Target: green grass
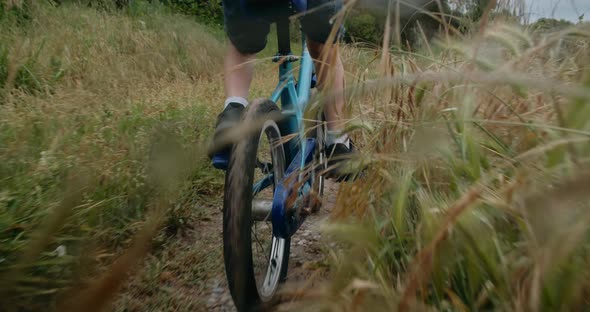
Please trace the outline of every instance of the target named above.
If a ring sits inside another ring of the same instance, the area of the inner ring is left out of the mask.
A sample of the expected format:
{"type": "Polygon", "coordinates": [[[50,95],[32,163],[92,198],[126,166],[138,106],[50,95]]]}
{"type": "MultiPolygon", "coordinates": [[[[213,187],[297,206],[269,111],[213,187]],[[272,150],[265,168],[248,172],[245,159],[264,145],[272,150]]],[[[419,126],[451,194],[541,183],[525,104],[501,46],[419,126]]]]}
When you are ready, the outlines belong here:
{"type": "MultiPolygon", "coordinates": [[[[498,22],[464,37],[443,38],[419,51],[381,50],[343,46],[352,134],[370,168],[365,179],[342,185],[333,213],[334,223],[326,229],[344,248],[331,250],[331,277],[326,288],[312,290],[307,308],[322,307],[339,310],[583,310],[588,308],[588,221],[590,85],[590,29],[584,24],[554,33],[534,33],[525,28],[498,22]]],[[[165,7],[139,1],[122,13],[69,5],[54,7],[36,2],[25,11],[5,10],[0,16],[0,278],[1,310],[37,310],[63,303],[70,308],[85,304],[98,308],[108,303],[123,284],[123,277],[150,253],[144,267],[115,301],[113,309],[162,309],[180,304],[187,309],[203,305],[188,292],[174,292],[170,284],[201,293],[214,272],[213,264],[221,255],[214,229],[200,240],[187,235],[209,217],[210,203],[220,201],[223,178],[206,161],[202,150],[223,99],[221,68],[224,42],[223,31],[205,27],[186,17],[171,14],[165,7]],[[179,256],[173,253],[185,243],[195,247],[179,256]]],[[[260,64],[253,85],[252,98],[266,96],[276,83],[275,64],[260,64]]],[[[262,58],[275,54],[272,34],[262,58]]]]}
{"type": "Polygon", "coordinates": [[[18,307],[29,310],[50,304],[61,290],[97,273],[97,268],[108,263],[127,246],[160,200],[169,199],[164,205],[168,216],[162,222],[162,226],[174,228],[186,226],[195,215],[194,202],[210,201],[219,196],[222,185],[221,175],[210,167],[198,146],[210,134],[217,107],[210,104],[220,102],[219,72],[223,46],[214,33],[187,18],[156,10],[135,14],[109,13],[68,5],[56,8],[40,4],[29,9],[30,19],[24,24],[9,15],[0,21],[0,163],[0,272],[3,309],[18,307]]]}

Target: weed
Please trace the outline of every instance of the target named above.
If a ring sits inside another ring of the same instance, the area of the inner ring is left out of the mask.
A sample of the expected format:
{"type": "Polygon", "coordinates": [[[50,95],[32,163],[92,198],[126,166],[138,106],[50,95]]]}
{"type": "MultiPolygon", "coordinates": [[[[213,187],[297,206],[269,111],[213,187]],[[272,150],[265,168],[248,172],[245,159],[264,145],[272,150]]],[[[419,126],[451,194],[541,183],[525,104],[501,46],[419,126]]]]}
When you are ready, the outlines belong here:
{"type": "Polygon", "coordinates": [[[332,225],[325,229],[349,247],[333,254],[334,280],[318,304],[339,309],[402,310],[581,310],[586,308],[588,253],[587,195],[582,190],[588,182],[588,104],[590,100],[585,64],[590,60],[588,26],[583,24],[549,35],[541,36],[529,33],[522,27],[501,23],[493,23],[468,38],[442,39],[423,55],[419,52],[398,54],[394,50],[384,54],[389,68],[378,68],[357,50],[348,50],[349,64],[354,64],[348,96],[357,124],[369,123],[370,127],[356,127],[356,142],[362,146],[363,156],[371,165],[366,178],[341,187],[332,225]],[[561,45],[574,39],[579,43],[562,50],[561,45]],[[352,231],[366,234],[349,236],[352,231]],[[335,296],[346,300],[334,302],[335,296]]]}

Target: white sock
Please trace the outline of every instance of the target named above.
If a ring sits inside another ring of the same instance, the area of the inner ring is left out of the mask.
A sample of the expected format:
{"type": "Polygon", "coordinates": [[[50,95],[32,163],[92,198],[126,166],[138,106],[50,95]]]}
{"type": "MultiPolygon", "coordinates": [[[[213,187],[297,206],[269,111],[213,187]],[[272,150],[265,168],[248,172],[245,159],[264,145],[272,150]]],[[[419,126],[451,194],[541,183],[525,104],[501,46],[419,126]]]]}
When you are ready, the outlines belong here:
{"type": "Polygon", "coordinates": [[[350,142],[349,138],[347,134],[342,134],[342,131],[336,130],[337,131],[329,130],[327,132],[326,139],[326,143],[328,146],[339,143],[343,144],[348,148],[350,148],[350,142]]]}
{"type": "Polygon", "coordinates": [[[245,107],[247,107],[248,103],[248,100],[242,97],[236,96],[229,96],[225,101],[224,105],[224,109],[231,103],[237,103],[241,104],[245,107]]]}

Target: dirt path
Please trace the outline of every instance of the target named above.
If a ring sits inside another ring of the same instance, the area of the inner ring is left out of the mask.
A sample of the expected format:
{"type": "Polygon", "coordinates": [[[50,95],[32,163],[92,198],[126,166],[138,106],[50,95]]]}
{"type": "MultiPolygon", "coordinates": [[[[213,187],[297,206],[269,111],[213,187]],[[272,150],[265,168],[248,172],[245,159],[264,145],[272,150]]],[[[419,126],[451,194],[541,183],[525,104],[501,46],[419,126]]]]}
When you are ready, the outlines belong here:
{"type": "MultiPolygon", "coordinates": [[[[321,237],[320,228],[321,224],[325,221],[334,203],[337,190],[337,184],[326,182],[325,195],[322,209],[316,214],[310,216],[291,240],[291,248],[289,269],[287,277],[287,287],[296,285],[309,286],[305,283],[311,282],[315,279],[308,279],[312,274],[317,263],[322,261],[323,257],[322,250],[322,245],[324,242],[321,237]]],[[[230,294],[225,281],[225,275],[221,275],[214,279],[210,293],[207,300],[207,307],[209,311],[236,311],[233,305],[230,294]]]]}
{"type": "MultiPolygon", "coordinates": [[[[219,207],[195,207],[196,215],[195,226],[189,230],[163,240],[161,250],[149,258],[145,265],[126,287],[113,306],[113,311],[235,311],[225,277],[222,252],[222,215],[219,207]]],[[[335,201],[337,185],[328,181],[325,187],[324,204],[320,212],[309,217],[292,239],[290,262],[286,287],[294,287],[294,285],[309,286],[309,283],[319,279],[309,277],[314,276],[324,259],[323,247],[326,243],[322,239],[319,229],[328,216],[335,201]]]]}

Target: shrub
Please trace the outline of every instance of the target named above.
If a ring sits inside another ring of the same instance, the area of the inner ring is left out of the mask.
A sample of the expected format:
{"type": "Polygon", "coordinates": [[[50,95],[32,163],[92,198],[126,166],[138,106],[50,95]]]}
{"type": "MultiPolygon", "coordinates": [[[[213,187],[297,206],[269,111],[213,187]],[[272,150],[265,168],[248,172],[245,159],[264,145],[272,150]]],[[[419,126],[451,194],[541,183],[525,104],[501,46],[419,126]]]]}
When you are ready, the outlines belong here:
{"type": "MultiPolygon", "coordinates": [[[[399,37],[404,48],[408,44],[412,46],[421,39],[422,34],[418,29],[419,24],[427,40],[431,39],[442,29],[440,8],[438,2],[428,1],[418,1],[412,5],[400,5],[400,12],[391,11],[391,27],[392,37],[397,35],[393,33],[395,30],[395,24],[399,24],[400,28],[400,32],[399,37]],[[395,22],[395,18],[399,18],[399,22],[395,22]]],[[[382,42],[387,19],[387,10],[383,10],[383,7],[371,6],[362,6],[350,13],[345,21],[346,33],[345,39],[349,42],[353,41],[371,43],[379,46],[382,42]]],[[[442,12],[448,16],[451,11],[446,1],[442,1],[442,12]]],[[[447,17],[446,22],[452,25],[457,25],[456,21],[447,17]]],[[[391,40],[392,45],[396,43],[395,40],[391,40]]],[[[388,4],[380,4],[386,7],[388,4]]]]}
{"type": "Polygon", "coordinates": [[[223,23],[223,9],[221,5],[221,0],[196,0],[198,1],[190,0],[166,0],[164,2],[178,12],[188,15],[197,17],[199,21],[207,24],[222,25],[223,23]]]}
{"type": "Polygon", "coordinates": [[[382,40],[383,32],[383,27],[380,27],[377,23],[377,21],[373,14],[365,13],[361,13],[357,15],[353,15],[346,20],[345,25],[346,32],[345,33],[345,40],[352,42],[359,41],[373,43],[377,43],[382,40]]]}
{"type": "Polygon", "coordinates": [[[558,20],[553,18],[542,18],[530,25],[531,30],[538,32],[553,32],[562,30],[566,28],[575,25],[571,22],[563,19],[558,20]]]}

